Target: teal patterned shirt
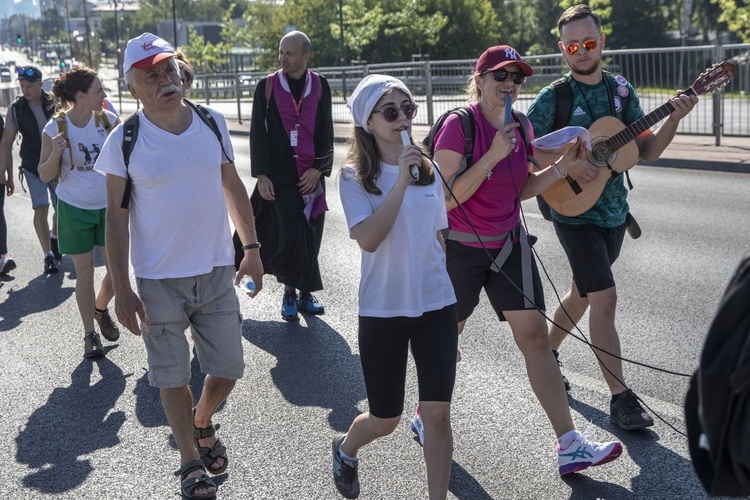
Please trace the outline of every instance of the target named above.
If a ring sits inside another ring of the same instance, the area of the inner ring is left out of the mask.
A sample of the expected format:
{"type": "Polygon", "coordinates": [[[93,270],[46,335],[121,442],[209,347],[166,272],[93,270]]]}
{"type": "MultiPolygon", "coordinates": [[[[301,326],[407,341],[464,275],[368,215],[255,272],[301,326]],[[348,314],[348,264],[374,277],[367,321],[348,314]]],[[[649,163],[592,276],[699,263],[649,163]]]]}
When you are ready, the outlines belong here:
{"type": "MultiPolygon", "coordinates": [[[[592,224],[607,228],[615,227],[624,223],[629,208],[627,201],[627,189],[624,184],[624,174],[621,173],[609,179],[600,198],[591,209],[576,217],[567,217],[552,211],[553,220],[568,224],[592,224]]],[[[599,118],[610,115],[609,97],[604,80],[595,85],[587,85],[573,80],[570,71],[567,75],[570,79],[569,83],[573,92],[572,115],[568,125],[588,128],[599,118]]],[[[541,137],[552,131],[557,108],[555,92],[550,85],[541,90],[531,105],[527,115],[532,124],[535,137],[541,137]]],[[[616,117],[627,125],[643,117],[644,114],[635,91],[630,83],[626,83],[629,93],[627,108],[627,116],[623,117],[617,89],[618,84],[612,75],[604,73],[615,100],[616,117]]],[[[605,171],[599,174],[609,175],[605,171]]]]}

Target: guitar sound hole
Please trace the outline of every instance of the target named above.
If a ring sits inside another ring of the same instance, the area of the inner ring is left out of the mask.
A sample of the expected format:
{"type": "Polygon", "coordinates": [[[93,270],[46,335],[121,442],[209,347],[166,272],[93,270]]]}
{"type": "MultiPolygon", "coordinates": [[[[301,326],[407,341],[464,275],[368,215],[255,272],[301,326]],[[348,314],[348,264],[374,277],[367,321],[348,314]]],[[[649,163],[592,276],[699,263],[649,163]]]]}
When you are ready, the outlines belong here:
{"type": "Polygon", "coordinates": [[[608,142],[600,142],[592,145],[592,157],[595,162],[601,165],[606,165],[607,161],[611,161],[611,157],[615,154],[616,150],[609,146],[608,142]]]}

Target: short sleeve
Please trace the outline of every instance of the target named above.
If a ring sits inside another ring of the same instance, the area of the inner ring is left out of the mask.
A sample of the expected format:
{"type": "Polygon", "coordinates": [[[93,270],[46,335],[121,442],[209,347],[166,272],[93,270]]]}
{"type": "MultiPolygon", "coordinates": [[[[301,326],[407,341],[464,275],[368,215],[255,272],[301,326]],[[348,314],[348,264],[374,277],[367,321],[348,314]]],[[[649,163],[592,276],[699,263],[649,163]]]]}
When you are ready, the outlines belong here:
{"type": "Polygon", "coordinates": [[[349,165],[343,167],[339,177],[339,193],[347,222],[347,226],[350,231],[353,227],[373,214],[373,208],[370,202],[369,197],[357,175],[356,169],[349,165]]]}

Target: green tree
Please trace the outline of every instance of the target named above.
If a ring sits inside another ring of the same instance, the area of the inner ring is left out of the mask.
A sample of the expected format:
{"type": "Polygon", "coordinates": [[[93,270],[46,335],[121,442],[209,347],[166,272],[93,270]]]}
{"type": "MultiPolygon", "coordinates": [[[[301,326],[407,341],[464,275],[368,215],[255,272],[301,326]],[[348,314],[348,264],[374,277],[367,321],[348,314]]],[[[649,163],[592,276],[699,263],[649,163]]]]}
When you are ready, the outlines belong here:
{"type": "MultiPolygon", "coordinates": [[[[384,12],[380,5],[368,6],[365,0],[349,0],[343,5],[344,33],[345,56],[350,60],[358,60],[365,59],[362,52],[376,41],[384,22],[384,12]]],[[[331,32],[334,38],[340,40],[341,26],[338,22],[330,25],[331,32]]]]}
{"type": "Polygon", "coordinates": [[[556,25],[559,15],[562,11],[559,0],[494,0],[492,3],[498,19],[498,24],[501,34],[497,43],[510,45],[518,50],[522,54],[547,54],[556,50],[556,43],[558,39],[556,25]]]}
{"type": "Polygon", "coordinates": [[[737,37],[743,42],[750,42],[750,4],[742,0],[712,0],[712,3],[718,3],[722,11],[718,21],[726,23],[728,31],[737,37]]]}

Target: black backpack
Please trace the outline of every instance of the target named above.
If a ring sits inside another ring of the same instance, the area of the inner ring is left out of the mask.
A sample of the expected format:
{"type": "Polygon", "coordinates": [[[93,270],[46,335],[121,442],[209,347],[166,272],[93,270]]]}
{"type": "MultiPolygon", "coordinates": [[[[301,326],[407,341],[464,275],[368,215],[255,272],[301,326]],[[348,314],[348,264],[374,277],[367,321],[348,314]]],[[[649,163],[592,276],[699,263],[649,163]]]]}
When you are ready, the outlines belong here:
{"type": "MultiPolygon", "coordinates": [[[[434,156],[434,143],[435,137],[442,127],[446,119],[452,114],[456,114],[460,117],[465,139],[465,148],[464,155],[461,160],[459,169],[447,182],[449,188],[451,188],[457,176],[463,173],[469,166],[473,165],[473,153],[475,134],[476,134],[475,125],[470,109],[465,106],[449,109],[439,117],[430,129],[427,136],[423,139],[422,143],[427,149],[431,157],[434,156]]],[[[519,111],[512,110],[512,119],[520,124],[519,131],[522,137],[527,153],[527,160],[532,162],[539,168],[538,162],[528,153],[529,147],[530,123],[525,114],[519,111]]],[[[446,196],[446,200],[450,198],[450,193],[446,196]]]]}
{"type": "Polygon", "coordinates": [[[698,368],[692,378],[685,402],[685,412],[689,449],[695,470],[704,488],[710,496],[750,496],[750,257],[746,257],[740,264],[725,292],[716,315],[706,337],[698,368]]]}
{"type": "MultiPolygon", "coordinates": [[[[127,118],[123,124],[124,129],[123,134],[122,152],[127,175],[126,185],[121,203],[121,208],[128,209],[132,186],[132,180],[128,171],[129,161],[131,153],[138,136],[139,120],[139,115],[137,111],[127,118]]],[[[194,103],[186,98],[182,100],[192,108],[201,119],[212,131],[216,135],[224,155],[230,162],[234,161],[225,151],[221,134],[218,125],[213,117],[204,106],[194,103]]]]}

